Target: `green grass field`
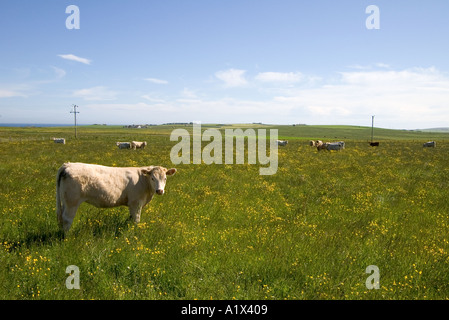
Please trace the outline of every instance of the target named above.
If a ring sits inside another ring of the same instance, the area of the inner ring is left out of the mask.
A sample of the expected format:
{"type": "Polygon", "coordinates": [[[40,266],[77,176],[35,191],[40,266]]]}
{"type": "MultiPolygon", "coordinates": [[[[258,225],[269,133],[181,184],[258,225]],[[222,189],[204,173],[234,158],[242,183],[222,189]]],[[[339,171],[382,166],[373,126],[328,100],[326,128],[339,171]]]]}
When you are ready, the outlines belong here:
{"type": "Polygon", "coordinates": [[[73,139],[73,128],[0,128],[0,299],[449,299],[449,134],[375,129],[375,139],[381,143],[378,148],[369,147],[371,128],[343,126],[263,126],[279,129],[279,138],[289,140],[289,145],[279,148],[279,168],[275,175],[259,176],[259,164],[172,165],[169,152],[176,143],[169,140],[170,131],[181,126],[159,126],[146,129],[126,129],[109,126],[83,126],[78,128],[78,139],[73,139]],[[64,237],[58,228],[55,210],[55,181],[58,168],[67,161],[93,163],[111,166],[135,166],[158,165],[178,168],[177,174],[168,178],[165,195],[155,197],[143,211],[140,225],[129,221],[127,208],[99,209],[87,204],[81,205],[70,231],[64,237]],[[339,152],[320,152],[308,146],[308,139],[328,141],[346,140],[346,149],[339,152]],[[74,264],[80,269],[80,289],[66,289],[66,268],[74,264]],[[369,274],[364,272],[369,265],[377,265],[380,273],[380,289],[368,289],[365,284],[369,274]],[[115,141],[146,140],[149,144],[145,150],[118,150],[115,141]],[[54,144],[50,137],[66,137],[67,145],[54,144]],[[437,141],[437,148],[422,148],[422,143],[431,140],[437,141]]]}

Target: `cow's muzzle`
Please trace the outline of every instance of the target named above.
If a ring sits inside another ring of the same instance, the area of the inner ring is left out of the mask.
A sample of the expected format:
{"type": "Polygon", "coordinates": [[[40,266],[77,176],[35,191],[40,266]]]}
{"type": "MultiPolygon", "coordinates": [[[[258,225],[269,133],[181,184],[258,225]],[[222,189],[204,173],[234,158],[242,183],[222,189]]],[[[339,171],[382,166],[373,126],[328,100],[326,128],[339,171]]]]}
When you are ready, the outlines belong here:
{"type": "Polygon", "coordinates": [[[156,190],[156,193],[159,195],[163,195],[164,194],[164,190],[163,189],[160,189],[156,190]]]}

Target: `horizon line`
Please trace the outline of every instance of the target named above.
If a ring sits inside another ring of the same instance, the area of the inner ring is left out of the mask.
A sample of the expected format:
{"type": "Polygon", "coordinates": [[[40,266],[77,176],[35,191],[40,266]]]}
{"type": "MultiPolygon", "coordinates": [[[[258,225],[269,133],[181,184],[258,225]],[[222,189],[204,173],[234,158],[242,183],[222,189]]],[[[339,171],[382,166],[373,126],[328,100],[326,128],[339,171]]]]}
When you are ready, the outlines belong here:
{"type": "MultiPolygon", "coordinates": [[[[260,122],[246,123],[240,123],[236,122],[228,123],[215,123],[212,122],[208,123],[201,123],[201,125],[251,125],[286,126],[303,126],[342,127],[346,126],[353,127],[362,127],[371,128],[371,126],[366,125],[344,124],[287,124],[265,123],[260,122]]],[[[31,127],[36,126],[43,127],[66,127],[70,126],[74,127],[74,124],[62,123],[38,123],[16,122],[6,122],[4,123],[0,123],[0,127],[31,127]]],[[[191,121],[187,122],[175,122],[154,124],[146,123],[120,124],[101,123],[95,123],[83,124],[77,123],[77,126],[95,126],[93,125],[102,126],[140,126],[144,125],[151,126],[174,125],[180,125],[193,124],[195,121],[191,121]]],[[[449,131],[449,126],[445,127],[417,128],[413,129],[397,128],[393,128],[373,127],[377,129],[396,130],[414,131],[429,130],[445,130],[449,131]]]]}

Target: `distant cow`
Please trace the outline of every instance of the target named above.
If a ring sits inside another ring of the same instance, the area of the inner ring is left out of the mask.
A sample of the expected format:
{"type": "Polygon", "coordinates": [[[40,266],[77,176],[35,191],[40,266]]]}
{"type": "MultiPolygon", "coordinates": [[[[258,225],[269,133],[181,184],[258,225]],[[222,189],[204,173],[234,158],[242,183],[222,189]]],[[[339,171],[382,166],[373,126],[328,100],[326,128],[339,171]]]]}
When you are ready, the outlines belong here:
{"type": "Polygon", "coordinates": [[[58,143],[65,144],[65,138],[53,138],[51,139],[55,142],[53,143],[58,143]]]}
{"type": "Polygon", "coordinates": [[[277,141],[277,145],[282,146],[286,146],[288,143],[288,141],[286,140],[277,140],[276,143],[277,141]]]}
{"type": "Polygon", "coordinates": [[[434,141],[430,141],[425,143],[424,142],[423,147],[436,147],[436,142],[434,141]]]}
{"type": "Polygon", "coordinates": [[[116,146],[117,145],[119,149],[130,149],[131,147],[131,143],[129,142],[116,142],[116,146]]]}
{"type": "Polygon", "coordinates": [[[159,195],[163,195],[166,182],[166,176],[170,176],[176,174],[176,168],[168,169],[158,166],[136,167],[110,167],[98,165],[81,163],[64,163],[58,170],[56,182],[56,209],[59,226],[65,231],[69,230],[78,208],[82,202],[86,202],[100,208],[108,208],[120,206],[129,206],[130,217],[137,223],[139,222],[142,208],[151,201],[155,193],[159,195]]]}
{"type": "Polygon", "coordinates": [[[138,148],[140,149],[141,148],[143,149],[147,144],[146,140],[145,142],[132,141],[131,144],[131,148],[135,150],[138,148]]]}
{"type": "Polygon", "coordinates": [[[321,140],[317,140],[315,145],[316,145],[318,151],[325,150],[327,149],[327,143],[323,143],[321,140]]]}
{"type": "Polygon", "coordinates": [[[316,145],[316,141],[312,140],[311,141],[310,139],[309,144],[311,147],[315,147],[316,145]]]}
{"type": "Polygon", "coordinates": [[[370,146],[375,147],[379,146],[379,142],[372,142],[371,141],[370,146]]]}
{"type": "Polygon", "coordinates": [[[326,149],[329,151],[334,150],[340,151],[340,150],[344,149],[345,145],[346,144],[342,141],[339,142],[327,143],[326,149]]]}
{"type": "Polygon", "coordinates": [[[336,143],[339,144],[340,144],[343,150],[344,148],[345,150],[345,142],[344,141],[340,141],[336,143]]]}

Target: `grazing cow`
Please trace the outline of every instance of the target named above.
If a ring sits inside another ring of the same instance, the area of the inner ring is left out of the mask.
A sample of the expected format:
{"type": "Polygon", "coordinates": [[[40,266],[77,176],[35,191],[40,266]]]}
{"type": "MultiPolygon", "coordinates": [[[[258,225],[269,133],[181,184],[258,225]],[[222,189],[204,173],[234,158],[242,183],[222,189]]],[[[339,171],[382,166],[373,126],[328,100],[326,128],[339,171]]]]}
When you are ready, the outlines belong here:
{"type": "Polygon", "coordinates": [[[370,146],[375,147],[379,146],[379,142],[372,142],[371,141],[370,146]]]}
{"type": "Polygon", "coordinates": [[[434,141],[430,141],[425,143],[424,142],[423,147],[436,147],[436,142],[434,141]]]}
{"type": "Polygon", "coordinates": [[[277,145],[281,146],[285,146],[289,143],[288,142],[287,140],[276,140],[277,144],[277,145]]]}
{"type": "Polygon", "coordinates": [[[140,149],[141,148],[143,149],[147,144],[146,140],[145,142],[132,141],[131,144],[131,148],[135,150],[138,148],[140,149]]]}
{"type": "Polygon", "coordinates": [[[326,149],[329,151],[334,150],[340,151],[340,150],[344,149],[344,142],[334,142],[332,143],[327,143],[326,149]]]}
{"type": "Polygon", "coordinates": [[[329,150],[327,151],[335,150],[339,151],[345,148],[345,143],[344,141],[334,142],[330,142],[322,143],[322,141],[317,141],[317,149],[318,151],[323,150],[329,150]]]}
{"type": "Polygon", "coordinates": [[[56,143],[66,144],[65,143],[65,138],[52,138],[52,140],[56,143]]]}
{"type": "Polygon", "coordinates": [[[316,141],[312,140],[311,141],[310,139],[309,144],[311,147],[315,147],[316,145],[316,141]]]}
{"type": "Polygon", "coordinates": [[[325,150],[327,150],[327,145],[330,143],[323,143],[323,142],[319,140],[317,141],[316,142],[316,146],[318,151],[325,150]]]}
{"type": "Polygon", "coordinates": [[[58,170],[56,182],[56,209],[59,226],[65,231],[69,230],[78,208],[82,202],[86,202],[100,208],[108,208],[120,206],[128,206],[129,210],[130,216],[136,223],[140,222],[141,211],[144,206],[151,201],[155,193],[159,195],[163,195],[166,182],[166,176],[170,176],[175,174],[177,170],[175,168],[169,169],[159,166],[135,167],[110,167],[98,165],[81,163],[64,163],[58,170]]]}
{"type": "Polygon", "coordinates": [[[116,146],[117,145],[119,149],[130,149],[131,147],[131,143],[129,142],[116,142],[116,146]]]}

